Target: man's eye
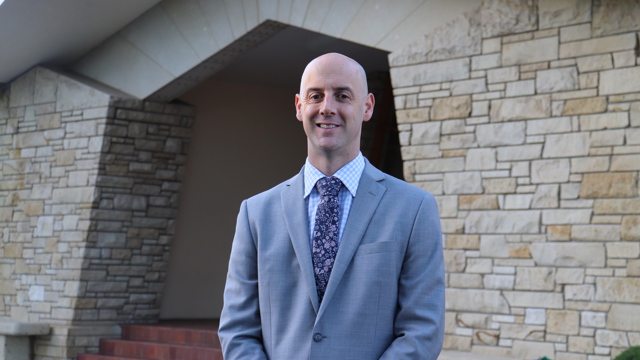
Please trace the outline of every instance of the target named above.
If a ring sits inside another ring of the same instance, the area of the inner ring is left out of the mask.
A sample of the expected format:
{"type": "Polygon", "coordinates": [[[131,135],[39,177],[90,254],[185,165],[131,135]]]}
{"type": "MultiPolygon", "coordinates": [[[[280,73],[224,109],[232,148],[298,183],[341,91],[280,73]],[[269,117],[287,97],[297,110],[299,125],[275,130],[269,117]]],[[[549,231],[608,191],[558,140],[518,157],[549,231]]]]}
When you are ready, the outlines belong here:
{"type": "Polygon", "coordinates": [[[342,100],[346,100],[350,98],[349,97],[347,94],[340,94],[339,93],[338,98],[342,100]]]}
{"type": "Polygon", "coordinates": [[[317,100],[321,99],[321,95],[317,94],[313,94],[308,97],[312,100],[317,100]]]}

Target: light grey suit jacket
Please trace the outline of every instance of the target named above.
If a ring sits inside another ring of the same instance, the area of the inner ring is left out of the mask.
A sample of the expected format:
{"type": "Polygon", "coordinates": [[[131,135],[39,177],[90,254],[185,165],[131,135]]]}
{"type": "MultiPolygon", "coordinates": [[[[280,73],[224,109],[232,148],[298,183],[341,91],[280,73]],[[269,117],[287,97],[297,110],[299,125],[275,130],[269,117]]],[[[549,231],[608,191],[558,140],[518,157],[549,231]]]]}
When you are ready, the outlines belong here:
{"type": "Polygon", "coordinates": [[[436,360],[441,349],[444,329],[444,272],[440,225],[436,202],[431,194],[381,172],[367,162],[346,225],[324,299],[319,307],[312,265],[306,202],[303,197],[303,172],[291,179],[242,203],[231,254],[219,331],[225,360],[250,359],[292,360],[299,359],[347,360],[402,359],[436,360]]]}

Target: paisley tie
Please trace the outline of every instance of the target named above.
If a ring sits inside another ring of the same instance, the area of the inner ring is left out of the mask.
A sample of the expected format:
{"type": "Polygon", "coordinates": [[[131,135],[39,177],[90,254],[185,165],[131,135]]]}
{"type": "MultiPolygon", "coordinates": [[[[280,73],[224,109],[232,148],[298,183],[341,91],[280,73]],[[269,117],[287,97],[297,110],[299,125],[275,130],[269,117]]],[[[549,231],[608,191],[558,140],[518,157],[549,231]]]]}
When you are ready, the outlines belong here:
{"type": "Polygon", "coordinates": [[[325,177],[317,181],[316,187],[320,195],[320,200],[317,208],[314,228],[312,246],[312,257],[318,297],[320,303],[322,302],[333,266],[338,248],[339,231],[338,227],[339,221],[339,201],[338,194],[343,183],[337,177],[325,177]]]}

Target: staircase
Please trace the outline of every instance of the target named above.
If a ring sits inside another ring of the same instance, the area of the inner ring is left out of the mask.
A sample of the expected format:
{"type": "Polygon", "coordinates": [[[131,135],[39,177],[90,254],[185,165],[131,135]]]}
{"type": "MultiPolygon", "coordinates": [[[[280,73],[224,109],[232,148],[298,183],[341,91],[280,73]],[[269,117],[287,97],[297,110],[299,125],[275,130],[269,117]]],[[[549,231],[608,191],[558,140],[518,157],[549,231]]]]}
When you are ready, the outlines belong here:
{"type": "Polygon", "coordinates": [[[121,339],[100,339],[99,354],[79,354],[76,360],[223,360],[217,333],[218,321],[169,321],[156,324],[121,324],[121,339]]]}

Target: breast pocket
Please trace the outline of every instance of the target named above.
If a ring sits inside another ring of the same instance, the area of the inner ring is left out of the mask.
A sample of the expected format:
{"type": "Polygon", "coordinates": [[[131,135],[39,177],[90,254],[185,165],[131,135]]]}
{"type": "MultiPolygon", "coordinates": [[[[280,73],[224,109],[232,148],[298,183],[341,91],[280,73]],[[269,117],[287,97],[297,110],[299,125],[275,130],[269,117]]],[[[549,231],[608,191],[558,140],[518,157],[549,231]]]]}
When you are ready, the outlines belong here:
{"type": "Polygon", "coordinates": [[[360,245],[356,251],[355,255],[356,257],[361,256],[373,254],[384,253],[389,253],[400,252],[402,247],[402,243],[397,241],[384,241],[368,244],[360,245]]]}

